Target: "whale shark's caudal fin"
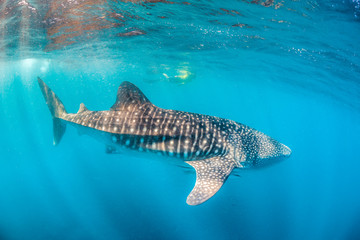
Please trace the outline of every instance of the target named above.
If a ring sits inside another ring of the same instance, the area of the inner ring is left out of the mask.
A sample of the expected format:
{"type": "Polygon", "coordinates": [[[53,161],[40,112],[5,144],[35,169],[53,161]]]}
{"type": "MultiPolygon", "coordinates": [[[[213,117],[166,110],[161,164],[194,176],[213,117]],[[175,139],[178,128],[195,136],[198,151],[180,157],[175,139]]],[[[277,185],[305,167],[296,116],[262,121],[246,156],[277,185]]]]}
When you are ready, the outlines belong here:
{"type": "Polygon", "coordinates": [[[47,105],[52,115],[53,119],[53,129],[54,137],[53,144],[56,145],[59,143],[66,129],[66,125],[61,121],[61,117],[67,113],[64,106],[61,101],[51,89],[38,77],[38,82],[41,90],[45,99],[47,105]]]}
{"type": "Polygon", "coordinates": [[[198,205],[204,202],[210,198],[219,190],[226,180],[235,166],[235,161],[229,158],[225,155],[226,156],[218,156],[211,158],[202,160],[188,161],[185,162],[195,168],[196,172],[196,182],[194,187],[187,199],[187,204],[192,205],[198,205]]]}

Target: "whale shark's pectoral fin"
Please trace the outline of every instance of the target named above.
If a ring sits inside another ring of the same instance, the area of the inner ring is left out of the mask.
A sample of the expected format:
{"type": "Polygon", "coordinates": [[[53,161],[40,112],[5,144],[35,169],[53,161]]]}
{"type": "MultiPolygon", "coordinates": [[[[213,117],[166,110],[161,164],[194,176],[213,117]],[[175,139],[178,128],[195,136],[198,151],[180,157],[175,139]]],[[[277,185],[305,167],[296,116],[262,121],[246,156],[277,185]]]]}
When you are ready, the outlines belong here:
{"type": "Polygon", "coordinates": [[[187,204],[192,205],[198,205],[204,202],[213,196],[221,187],[228,177],[235,166],[235,162],[233,159],[229,159],[225,156],[222,157],[219,156],[211,158],[202,160],[194,161],[185,161],[190,165],[195,168],[196,172],[196,181],[195,185],[193,189],[187,198],[187,204]]]}

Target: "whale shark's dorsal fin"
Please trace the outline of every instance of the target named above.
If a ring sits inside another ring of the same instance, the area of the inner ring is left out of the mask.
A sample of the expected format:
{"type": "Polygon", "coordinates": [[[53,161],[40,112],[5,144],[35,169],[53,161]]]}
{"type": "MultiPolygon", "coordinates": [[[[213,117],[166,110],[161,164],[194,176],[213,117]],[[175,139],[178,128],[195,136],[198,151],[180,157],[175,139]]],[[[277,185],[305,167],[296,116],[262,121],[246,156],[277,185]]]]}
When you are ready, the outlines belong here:
{"type": "Polygon", "coordinates": [[[81,103],[79,109],[77,113],[81,113],[87,111],[88,111],[88,110],[84,104],[85,103],[81,103]]]}
{"type": "Polygon", "coordinates": [[[193,189],[187,198],[187,204],[192,205],[198,205],[204,202],[210,198],[219,190],[226,180],[235,166],[235,161],[232,159],[226,157],[228,156],[217,156],[212,158],[201,160],[189,161],[185,161],[196,169],[196,181],[195,185],[193,189]]]}
{"type": "Polygon", "coordinates": [[[138,107],[145,104],[150,102],[147,97],[143,94],[139,88],[138,88],[133,84],[129,82],[126,81],[122,83],[121,84],[118,89],[116,102],[115,103],[110,109],[114,111],[119,110],[125,110],[126,107],[136,106],[138,107]]]}

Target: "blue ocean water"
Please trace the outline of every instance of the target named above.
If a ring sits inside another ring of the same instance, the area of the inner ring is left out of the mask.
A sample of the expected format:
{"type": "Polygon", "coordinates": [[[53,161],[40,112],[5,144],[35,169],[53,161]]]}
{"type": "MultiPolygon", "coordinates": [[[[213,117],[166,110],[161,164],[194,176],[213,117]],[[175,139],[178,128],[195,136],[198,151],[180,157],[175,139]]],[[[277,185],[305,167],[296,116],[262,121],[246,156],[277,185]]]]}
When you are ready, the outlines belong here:
{"type": "Polygon", "coordinates": [[[360,5],[359,0],[304,0],[292,1],[262,0],[190,1],[46,0],[0,0],[0,239],[319,239],[360,239],[360,140],[360,64],[359,29],[360,5]],[[80,103],[84,103],[90,110],[108,110],[115,101],[117,88],[122,81],[129,81],[137,85],[156,106],[217,116],[234,120],[258,129],[292,148],[292,157],[266,168],[241,170],[232,175],[213,198],[199,206],[187,206],[186,199],[195,182],[195,171],[172,163],[152,154],[144,158],[129,154],[106,154],[104,146],[88,136],[79,136],[76,130],[69,125],[60,145],[52,147],[52,120],[36,80],[39,75],[58,95],[69,112],[77,112],[80,103]]]}

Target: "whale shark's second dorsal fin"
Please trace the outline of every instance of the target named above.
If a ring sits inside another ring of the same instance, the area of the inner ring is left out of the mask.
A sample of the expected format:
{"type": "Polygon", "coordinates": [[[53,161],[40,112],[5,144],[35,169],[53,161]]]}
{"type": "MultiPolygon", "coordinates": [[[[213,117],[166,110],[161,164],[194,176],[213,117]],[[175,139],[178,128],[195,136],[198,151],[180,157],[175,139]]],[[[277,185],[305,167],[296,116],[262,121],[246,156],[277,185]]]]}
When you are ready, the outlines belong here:
{"type": "Polygon", "coordinates": [[[202,160],[188,161],[185,162],[195,168],[196,172],[196,182],[194,187],[187,199],[187,204],[192,205],[196,205],[200,204],[204,202],[210,198],[219,190],[226,180],[235,166],[235,160],[231,159],[226,156],[218,156],[211,158],[202,160]]]}
{"type": "Polygon", "coordinates": [[[142,93],[140,89],[139,89],[133,84],[129,82],[125,81],[119,86],[117,94],[117,98],[115,104],[110,109],[114,111],[119,110],[124,110],[128,107],[138,107],[145,104],[150,102],[146,96],[142,93]]]}
{"type": "Polygon", "coordinates": [[[85,103],[81,103],[79,109],[77,113],[81,113],[87,111],[88,111],[88,110],[84,104],[85,103]]]}

